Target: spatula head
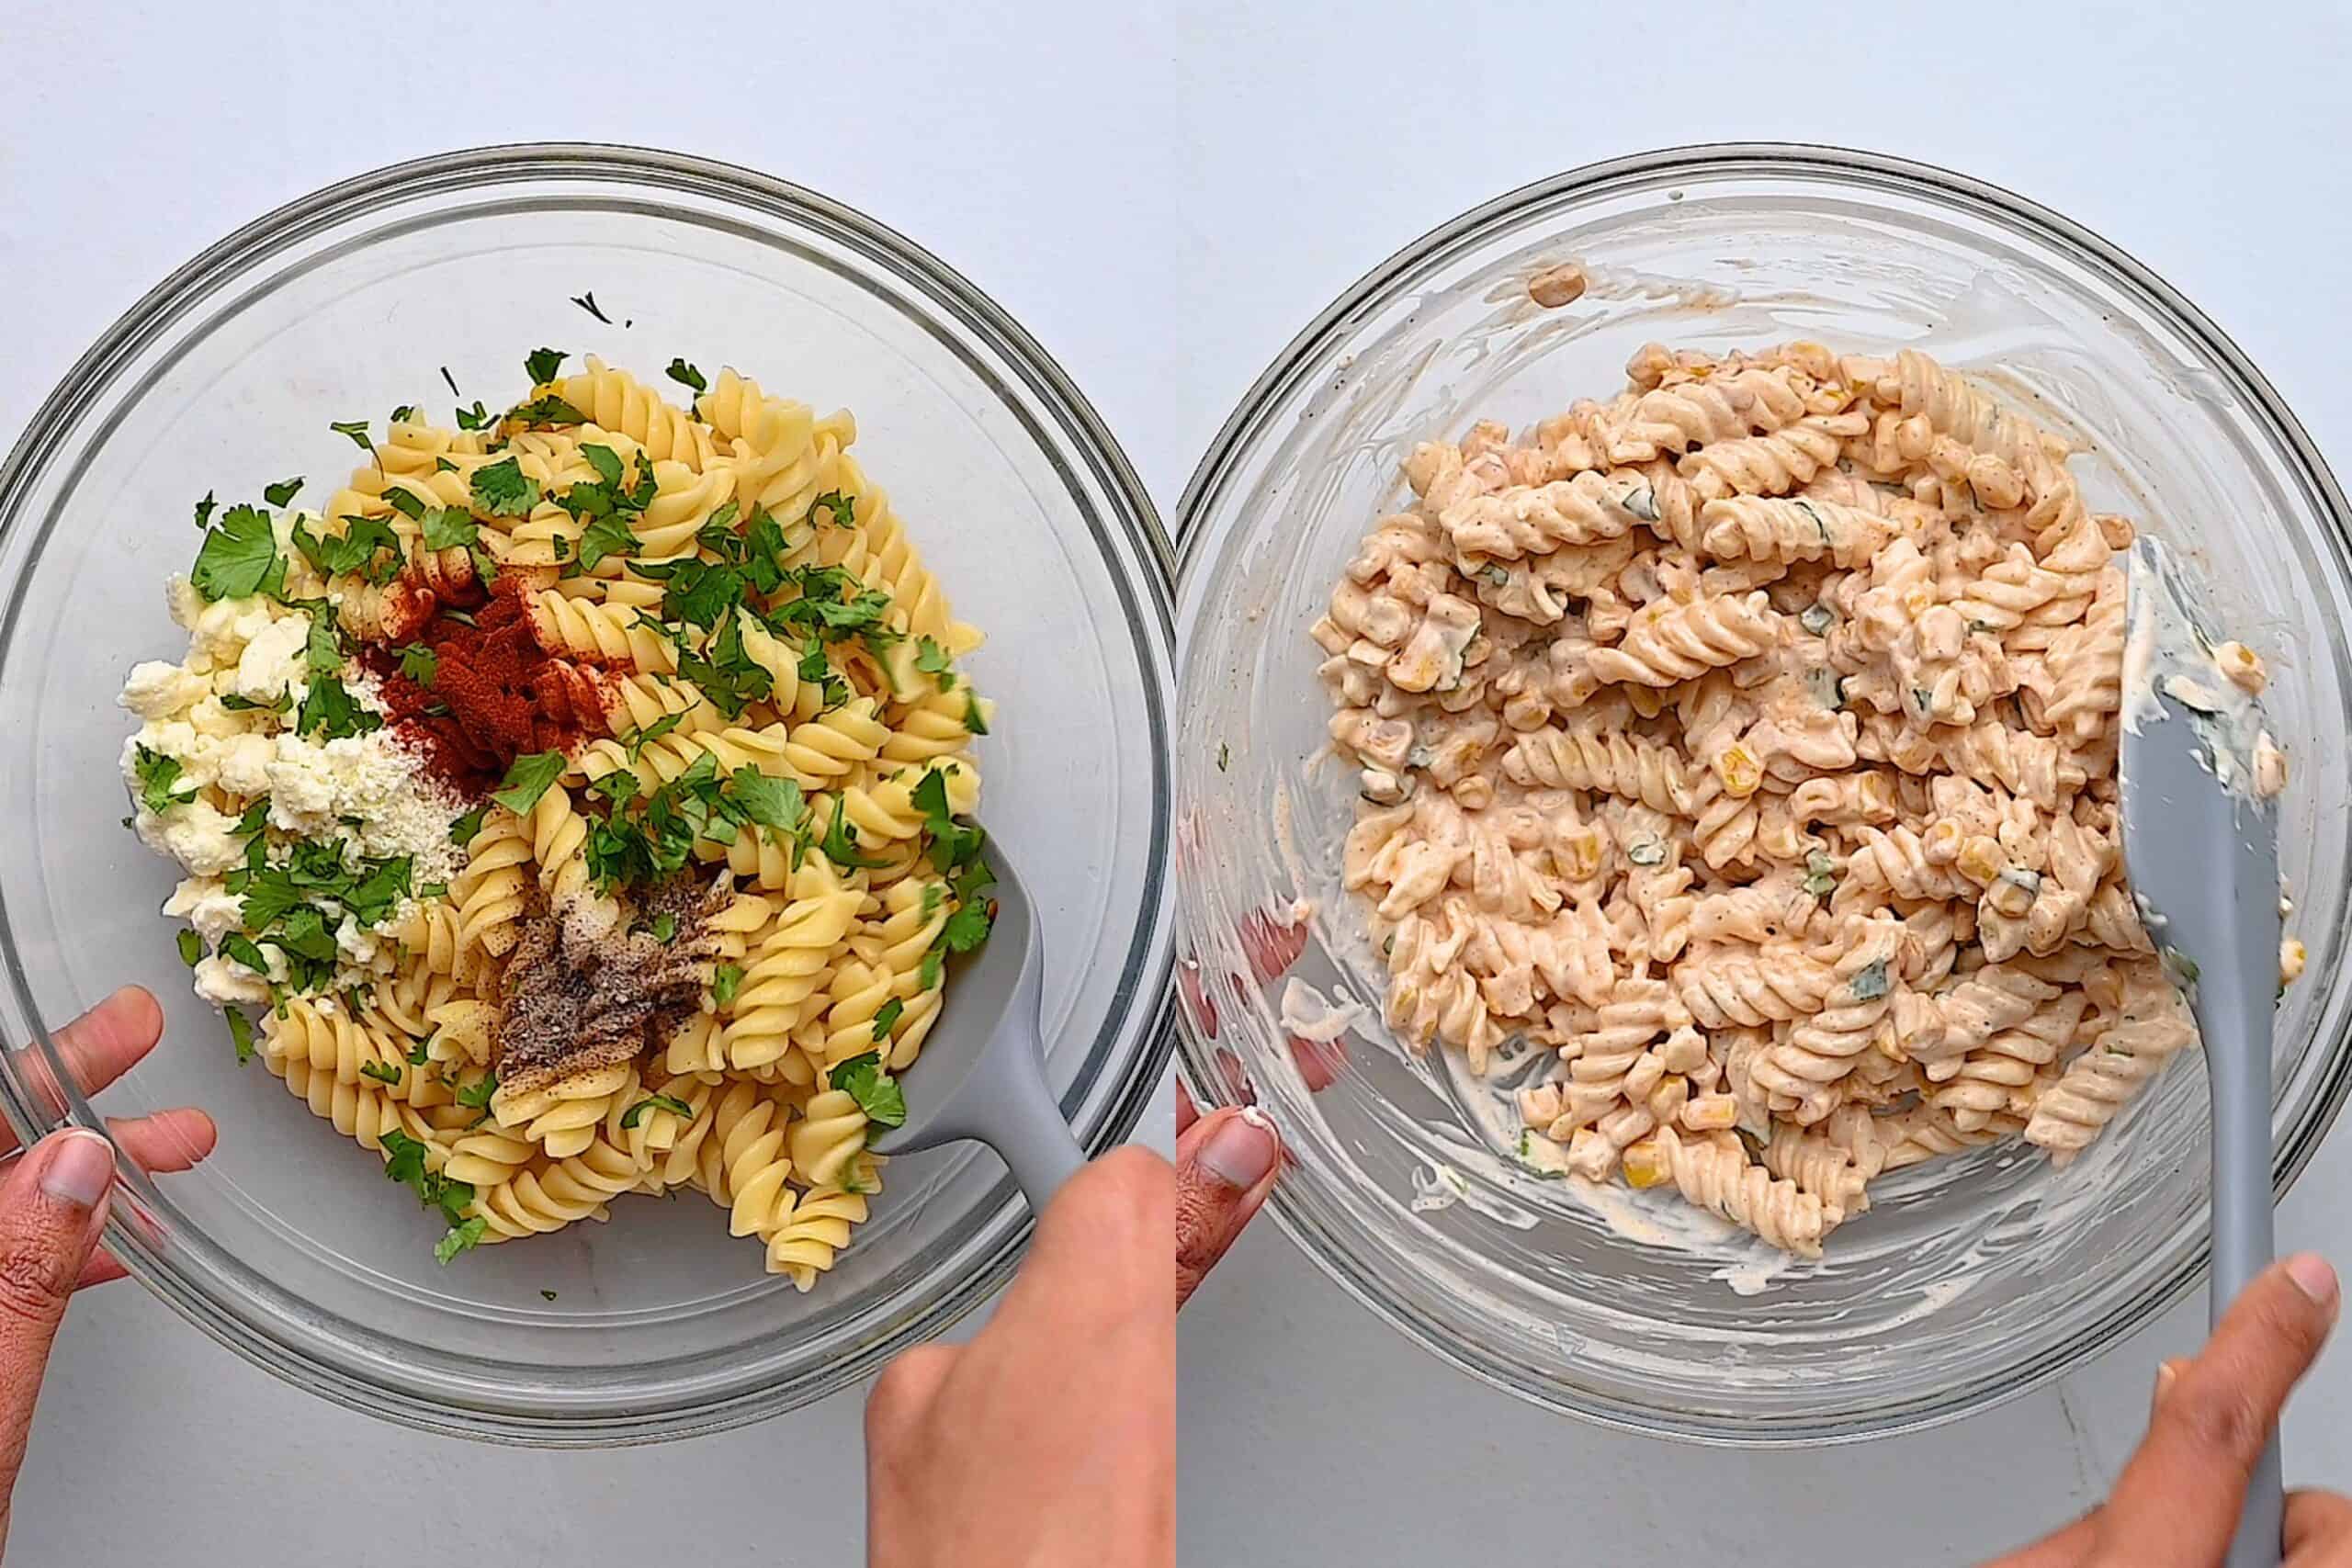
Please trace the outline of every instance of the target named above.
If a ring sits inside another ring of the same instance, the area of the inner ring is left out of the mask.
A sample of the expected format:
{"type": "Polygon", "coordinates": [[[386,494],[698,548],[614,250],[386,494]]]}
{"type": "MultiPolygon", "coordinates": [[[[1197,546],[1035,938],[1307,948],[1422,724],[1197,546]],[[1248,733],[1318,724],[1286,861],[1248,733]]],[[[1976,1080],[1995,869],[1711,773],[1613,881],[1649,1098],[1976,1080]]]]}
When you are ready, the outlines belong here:
{"type": "Polygon", "coordinates": [[[907,1122],[873,1138],[870,1147],[883,1155],[911,1152],[974,1134],[971,1118],[983,1102],[993,1102],[991,1077],[1035,1077],[1042,982],[1042,945],[1034,908],[1011,863],[991,838],[983,844],[982,855],[997,880],[989,894],[997,908],[988,940],[973,954],[952,963],[940,1015],[923,1043],[920,1059],[906,1072],[907,1122]]]}
{"type": "Polygon", "coordinates": [[[2174,561],[2158,543],[2143,537],[2130,555],[2120,768],[2126,870],[2151,938],[2189,981],[2202,966],[2234,960],[2249,977],[2275,969],[2281,919],[2275,803],[2255,795],[2256,738],[2265,735],[2261,707],[2254,694],[2233,685],[2213,660],[2211,629],[2174,561]]]}

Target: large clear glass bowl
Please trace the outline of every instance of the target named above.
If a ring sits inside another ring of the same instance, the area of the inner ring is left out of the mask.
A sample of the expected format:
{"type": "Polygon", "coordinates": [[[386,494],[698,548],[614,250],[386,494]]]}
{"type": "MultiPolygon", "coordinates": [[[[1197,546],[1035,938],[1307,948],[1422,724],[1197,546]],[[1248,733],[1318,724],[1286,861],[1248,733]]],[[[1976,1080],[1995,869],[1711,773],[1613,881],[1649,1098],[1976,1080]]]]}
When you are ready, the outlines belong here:
{"type": "Polygon", "coordinates": [[[2310,1156],[2346,1091],[2346,730],[2352,698],[2346,504],[2309,439],[2259,373],[2209,320],[2143,267],[2075,224],[2009,194],[1939,170],[1860,153],[1780,145],[1674,150],[1587,168],[1515,192],[1445,224],[1374,269],[1292,343],[1225,425],[1182,501],[1180,620],[1187,638],[1178,749],[1178,874],[1185,987],[1202,998],[1179,1052],[1192,1087],[1221,1102],[1253,1094],[1281,1122],[1295,1160],[1272,1203],[1282,1224],[1337,1281],[1425,1346],[1493,1384],[1563,1411],[1657,1435],[1754,1445],[1841,1440],[1930,1425],[2018,1394],[2114,1342],[2195,1285],[2206,1262],[2205,1086],[2195,1060],[2183,1061],[2086,1157],[2065,1172],[2015,1146],[1932,1164],[1875,1186],[1872,1211],[1837,1232],[1820,1265],[1785,1264],[1657,1193],[1603,1195],[1532,1179],[1502,1155],[1510,1122],[1442,1056],[1417,1062],[1379,1026],[1380,966],[1334,874],[1351,801],[1342,769],[1313,765],[1329,712],[1306,629],[1360,536],[1404,495],[1397,463],[1412,445],[1491,416],[1521,429],[1582,395],[1607,395],[1644,340],[1717,347],[1802,337],[1867,350],[1916,342],[1953,365],[2001,367],[2005,391],[2089,442],[2075,464],[2094,500],[2188,547],[2234,631],[2275,657],[2269,711],[2296,755],[2282,847],[2311,968],[2278,1011],[2275,1179],[2282,1190],[2310,1156]],[[1333,1087],[1311,1094],[1280,1023],[1281,987],[1256,985],[1236,931],[1251,911],[1300,896],[1317,904],[1297,976],[1322,998],[1370,1004],[1333,1087]],[[1527,279],[1568,256],[1592,269],[1586,299],[1549,311],[1530,301],[1527,279]]]}
{"type": "Polygon", "coordinates": [[[434,1264],[432,1220],[256,1064],[239,1071],[218,1016],[193,998],[160,905],[173,872],[120,828],[119,682],[131,661],[185,649],[164,611],[163,582],[192,558],[191,503],[209,490],[242,499],[292,473],[335,479],[358,456],[327,423],[448,399],[441,372],[494,405],[518,395],[533,347],[594,351],[657,381],[671,358],[740,367],[779,392],[855,412],[865,469],[887,488],[957,608],[991,638],[969,666],[1001,718],[982,743],[986,822],[1022,867],[1044,922],[1050,1072],[1081,1140],[1097,1150],[1122,1139],[1146,1105],[1171,1043],[1168,742],[1174,676],[1170,547],[1135,473],[1085,400],[1035,342],[944,264],[898,234],[820,196],[748,171],[661,152],[540,145],[441,156],[353,179],[275,212],[204,253],[152,292],[74,367],[0,469],[0,726],[18,739],[1,755],[0,1029],[47,1055],[42,1033],[128,980],[148,985],[169,1015],[164,1045],[97,1101],[45,1102],[23,1057],[0,1067],[0,1101],[19,1134],[193,1102],[220,1123],[220,1152],[189,1175],[129,1181],[107,1240],[147,1285],[221,1342],[306,1388],[414,1426],[518,1442],[601,1444],[706,1432],[785,1410],[849,1383],[987,1298],[1024,1247],[1030,1216],[993,1156],[969,1147],[894,1162],[874,1217],[813,1293],[798,1295],[703,1201],[616,1201],[610,1221],[434,1264]],[[569,301],[592,290],[610,326],[569,301]]]}

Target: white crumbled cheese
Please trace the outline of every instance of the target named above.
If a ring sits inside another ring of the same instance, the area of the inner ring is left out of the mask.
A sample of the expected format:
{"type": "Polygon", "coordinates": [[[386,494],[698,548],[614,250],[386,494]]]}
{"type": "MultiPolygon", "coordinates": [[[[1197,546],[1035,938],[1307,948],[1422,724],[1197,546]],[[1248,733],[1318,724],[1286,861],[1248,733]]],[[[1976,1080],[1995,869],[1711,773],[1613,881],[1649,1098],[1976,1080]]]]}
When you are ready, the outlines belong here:
{"type": "Polygon", "coordinates": [[[289,694],[297,705],[308,694],[306,653],[311,625],[309,615],[297,612],[275,620],[248,639],[238,660],[234,682],[234,692],[249,701],[267,704],[289,694]]]}
{"type": "Polygon", "coordinates": [[[236,821],[202,800],[175,806],[161,815],[141,808],[134,817],[134,828],[142,842],[157,852],[170,856],[196,875],[220,875],[243,863],[245,852],[243,841],[232,835],[236,821]]]}
{"type": "Polygon", "coordinates": [[[187,709],[212,694],[209,679],[178,665],[160,660],[147,660],[133,666],[119,699],[121,705],[143,720],[159,720],[187,709]]]}
{"type": "MultiPolygon", "coordinates": [[[[263,941],[269,975],[257,975],[216,952],[223,938],[243,929],[243,896],[228,892],[220,878],[247,863],[248,841],[234,836],[238,818],[254,802],[265,802],[274,846],[289,838],[342,843],[347,863],[407,856],[413,887],[451,881],[462,868],[465,852],[447,834],[463,804],[423,772],[423,761],[387,729],[324,741],[293,733],[293,714],[308,693],[311,615],[262,597],[207,604],[185,580],[175,580],[166,596],[174,618],[191,634],[185,662],[144,661],[131,670],[119,700],[142,723],[123,747],[120,767],[136,797],[141,749],[175,760],[180,770],[171,787],[177,801],[160,814],[137,806],[132,821],[142,842],[177,861],[187,873],[164,910],[187,919],[211,952],[197,964],[196,991],[219,1005],[263,1002],[290,974],[283,953],[263,941]],[[221,699],[232,695],[255,705],[232,709],[221,699]]],[[[405,898],[382,925],[370,930],[345,912],[336,929],[335,986],[369,983],[395,949],[387,935],[414,906],[405,898]]],[[[354,667],[341,676],[354,699],[380,715],[384,710],[377,681],[354,667]]]]}
{"type": "Polygon", "coordinates": [[[268,980],[233,961],[216,955],[202,958],[194,968],[194,989],[200,998],[222,1007],[239,1003],[262,1004],[271,1000],[268,980]]]}
{"type": "Polygon", "coordinates": [[[191,877],[184,879],[163,908],[164,915],[187,919],[209,947],[216,946],[225,934],[242,928],[242,897],[228,893],[218,877],[191,877]]]}

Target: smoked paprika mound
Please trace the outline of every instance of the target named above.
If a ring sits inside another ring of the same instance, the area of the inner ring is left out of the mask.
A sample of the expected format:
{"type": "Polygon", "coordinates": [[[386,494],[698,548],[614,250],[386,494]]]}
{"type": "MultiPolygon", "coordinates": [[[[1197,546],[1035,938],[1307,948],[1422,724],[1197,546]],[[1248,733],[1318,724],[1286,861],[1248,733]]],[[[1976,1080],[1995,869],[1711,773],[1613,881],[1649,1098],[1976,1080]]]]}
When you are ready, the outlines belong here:
{"type": "Polygon", "coordinates": [[[398,734],[420,753],[432,772],[470,799],[496,786],[516,756],[570,749],[582,739],[609,733],[605,682],[608,673],[549,655],[537,639],[520,583],[503,578],[477,612],[440,610],[423,625],[406,649],[371,645],[362,658],[381,681],[382,694],[398,734]],[[402,653],[420,645],[432,652],[429,680],[422,683],[404,672],[402,653]]]}

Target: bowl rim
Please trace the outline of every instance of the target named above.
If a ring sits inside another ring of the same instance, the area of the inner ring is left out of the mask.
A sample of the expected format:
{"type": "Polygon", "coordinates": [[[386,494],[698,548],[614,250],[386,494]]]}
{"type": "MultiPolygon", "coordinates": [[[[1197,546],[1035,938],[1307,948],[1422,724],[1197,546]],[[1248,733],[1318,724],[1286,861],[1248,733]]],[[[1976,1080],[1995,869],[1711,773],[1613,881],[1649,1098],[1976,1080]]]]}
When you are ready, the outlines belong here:
{"type": "MultiPolygon", "coordinates": [[[[1144,705],[1170,729],[1179,673],[1174,613],[1176,552],[1156,504],[1123,447],[1066,370],[1032,333],[946,261],[894,228],[811,187],[718,159],[633,144],[539,141],[465,147],[366,170],[277,206],[208,245],[142,294],[74,363],[33,412],[0,468],[0,526],[19,525],[12,514],[121,369],[174,323],[182,307],[307,237],[403,199],[531,181],[573,179],[634,186],[732,204],[842,245],[957,321],[1022,378],[1060,435],[1052,460],[1082,459],[1102,498],[1102,525],[1123,536],[1139,563],[1129,619],[1144,618],[1159,637],[1140,638],[1148,663],[1144,705]]],[[[989,1256],[915,1313],[886,1307],[883,1325],[798,1382],[755,1384],[708,1402],[634,1415],[613,1409],[532,1413],[385,1389],[312,1348],[314,1335],[261,1333],[150,1247],[125,1204],[115,1205],[100,1238],[133,1278],[210,1338],[282,1379],[336,1404],[416,1429],[517,1446],[605,1448],[706,1435],[785,1413],[862,1382],[899,1350],[942,1335],[993,1295],[1024,1253],[1035,1222],[1008,1176],[982,1201],[978,1244],[1009,1215],[1012,1221],[989,1256]]],[[[1096,1155],[1127,1139],[1157,1091],[1175,1050],[1174,906],[1168,848],[1173,826],[1173,780],[1164,747],[1152,760],[1161,809],[1134,946],[1136,974],[1111,1000],[1115,1025],[1136,1031],[1136,1056],[1111,1087],[1088,1152],[1096,1155]]],[[[11,1071],[0,1071],[0,1116],[25,1146],[62,1125],[104,1126],[78,1089],[67,1085],[61,1115],[36,1103],[11,1071]]],[[[10,953],[12,998],[54,1051],[54,1028],[40,1022],[10,953]]]]}
{"type": "MultiPolygon", "coordinates": [[[[2234,378],[2248,408],[2313,490],[2339,555],[2352,554],[2352,508],[2312,437],[2265,375],[2205,312],[2130,253],[2063,214],[2004,186],[1928,163],[1829,143],[1724,141],[1665,147],[1583,164],[1511,188],[1429,229],[1365,271],[1287,342],[1242,395],[1189,477],[1175,508],[1180,610],[1195,572],[1207,569],[1211,514],[1239,462],[1266,434],[1266,420],[1324,351],[1337,344],[1408,275],[1506,229],[1531,210],[1581,196],[1608,195],[1620,181],[1655,185],[1662,175],[1855,177],[1956,210],[1989,212],[2139,297],[2234,378]]],[[[1295,1178],[1275,1184],[1268,1208],[1284,1235],[1342,1292],[1426,1351],[1482,1382],[1535,1404],[1614,1431],[1706,1447],[1763,1450],[1826,1447],[1911,1434],[1984,1413],[2035,1391],[2120,1344],[2202,1284],[2211,1263],[2210,1229],[2177,1271],[2132,1304],[2091,1324],[2078,1348],[2018,1369],[2006,1383],[1926,1404],[1916,1400],[1830,1429],[1742,1429],[1736,1420],[1703,1426],[1662,1410],[1577,1402],[1548,1381],[1539,1386],[1510,1374],[1442,1321],[1421,1312],[1338,1245],[1298,1201],[1295,1178]]],[[[2352,1055],[2338,1039],[2307,1123],[2273,1151],[2273,1203],[2284,1196],[2317,1151],[2352,1089],[2352,1055]]],[[[1185,1088],[1204,1110],[1224,1102],[1206,1066],[1217,1046],[1185,1006],[1175,1067],[1185,1088]]],[[[1192,615],[1180,628],[1190,656],[1192,615]]]]}

